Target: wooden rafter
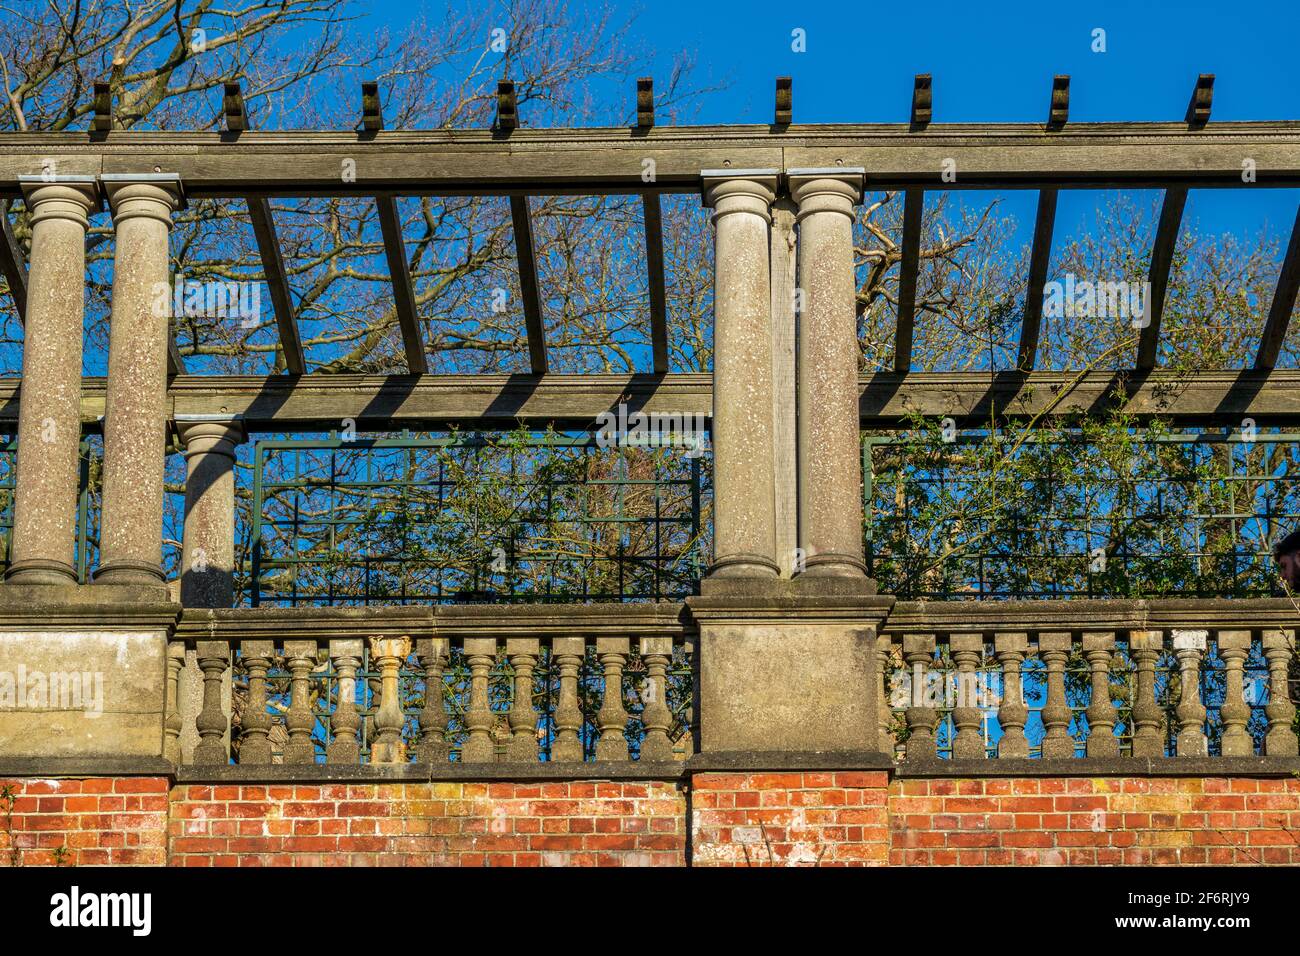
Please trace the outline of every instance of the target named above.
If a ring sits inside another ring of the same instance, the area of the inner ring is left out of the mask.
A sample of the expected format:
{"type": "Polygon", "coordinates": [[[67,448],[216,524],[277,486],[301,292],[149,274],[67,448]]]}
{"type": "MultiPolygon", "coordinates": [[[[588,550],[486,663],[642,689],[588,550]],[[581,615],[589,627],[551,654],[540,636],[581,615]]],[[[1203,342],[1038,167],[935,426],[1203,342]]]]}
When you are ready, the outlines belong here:
{"type": "Polygon", "coordinates": [[[905,197],[901,263],[900,270],[894,367],[896,372],[908,372],[911,367],[917,283],[919,268],[920,237],[924,199],[924,190],[914,188],[906,190],[905,197]]]}
{"type": "Polygon", "coordinates": [[[658,194],[648,193],[643,196],[643,204],[649,298],[649,311],[653,367],[655,374],[667,374],[669,367],[665,274],[661,204],[658,194]]]}
{"type": "Polygon", "coordinates": [[[525,323],[531,370],[534,375],[545,374],[548,370],[548,362],[531,219],[526,196],[512,196],[510,202],[517,257],[521,293],[523,300],[525,323]]]}
{"type": "Polygon", "coordinates": [[[1034,234],[1031,248],[1029,277],[1024,304],[1017,368],[1027,371],[1034,369],[1040,334],[1044,290],[1050,259],[1057,203],[1057,189],[1046,189],[1039,192],[1034,234]]]}
{"type": "Polygon", "coordinates": [[[415,296],[413,291],[396,199],[390,195],[381,195],[376,198],[387,263],[390,273],[397,316],[401,332],[409,373],[424,374],[428,369],[423,340],[419,326],[415,296]]]}
{"type": "Polygon", "coordinates": [[[1139,371],[1151,370],[1156,364],[1158,343],[1168,282],[1187,196],[1187,188],[1173,187],[1166,190],[1156,231],[1149,271],[1150,292],[1146,303],[1145,326],[1140,329],[1136,366],[1139,371]]]}
{"type": "Polygon", "coordinates": [[[1257,370],[1274,369],[1281,350],[1300,289],[1300,208],[1298,210],[1277,282],[1254,365],[1257,370]]]}
{"type": "Polygon", "coordinates": [[[269,200],[264,197],[248,197],[249,212],[276,318],[280,344],[287,372],[292,375],[302,375],[306,373],[305,355],[290,294],[287,272],[283,261],[269,200]]]}
{"type": "Polygon", "coordinates": [[[15,236],[9,218],[10,204],[7,200],[0,208],[0,269],[6,280],[20,323],[25,323],[26,315],[27,281],[27,270],[23,255],[15,236]]]}

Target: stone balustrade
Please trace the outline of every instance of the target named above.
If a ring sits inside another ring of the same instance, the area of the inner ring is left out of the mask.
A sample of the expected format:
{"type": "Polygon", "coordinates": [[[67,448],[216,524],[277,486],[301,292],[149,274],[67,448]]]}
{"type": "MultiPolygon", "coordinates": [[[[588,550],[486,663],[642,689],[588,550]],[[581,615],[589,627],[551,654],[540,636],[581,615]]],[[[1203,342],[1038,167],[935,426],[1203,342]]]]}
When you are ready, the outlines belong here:
{"type": "Polygon", "coordinates": [[[1297,756],[1296,711],[1288,675],[1295,655],[1295,610],[1278,601],[1049,601],[896,605],[878,643],[881,739],[892,743],[902,761],[1041,757],[1045,759],[1297,756]]]}
{"type": "Polygon", "coordinates": [[[168,754],[177,762],[197,766],[289,764],[334,764],[610,762],[683,760],[694,752],[694,637],[675,620],[681,608],[571,609],[559,614],[548,608],[371,608],[370,634],[356,630],[362,620],[346,609],[214,611],[203,621],[181,626],[169,648],[166,729],[168,754]],[[182,677],[188,650],[201,674],[201,688],[187,708],[182,677]],[[445,611],[443,625],[426,625],[445,611]]]}

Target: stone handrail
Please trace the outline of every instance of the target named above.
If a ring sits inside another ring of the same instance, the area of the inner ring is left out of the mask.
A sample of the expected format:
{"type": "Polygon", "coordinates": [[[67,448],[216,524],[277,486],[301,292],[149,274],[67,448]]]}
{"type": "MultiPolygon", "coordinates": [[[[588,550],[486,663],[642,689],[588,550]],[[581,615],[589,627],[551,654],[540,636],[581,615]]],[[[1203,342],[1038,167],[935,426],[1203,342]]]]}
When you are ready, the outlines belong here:
{"type": "Polygon", "coordinates": [[[1297,756],[1296,711],[1288,683],[1300,613],[1288,600],[1177,600],[1133,601],[898,602],[890,613],[878,643],[881,739],[894,743],[905,763],[945,756],[960,759],[1039,757],[1047,759],[1140,757],[1297,756]]]}
{"type": "Polygon", "coordinates": [[[405,764],[670,761],[684,759],[695,751],[692,705],[693,635],[678,605],[471,606],[433,607],[186,610],[169,646],[166,732],[168,757],[176,763],[199,766],[293,764],[405,764]],[[430,686],[442,690],[437,698],[424,692],[430,686]]]}

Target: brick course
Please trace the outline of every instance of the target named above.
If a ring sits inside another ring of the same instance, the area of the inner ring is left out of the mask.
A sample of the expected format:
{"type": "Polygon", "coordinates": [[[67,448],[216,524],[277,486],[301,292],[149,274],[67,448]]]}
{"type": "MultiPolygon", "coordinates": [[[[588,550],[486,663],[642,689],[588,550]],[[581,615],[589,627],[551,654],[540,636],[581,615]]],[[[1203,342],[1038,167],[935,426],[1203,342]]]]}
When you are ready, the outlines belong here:
{"type": "Polygon", "coordinates": [[[161,865],[167,861],[166,834],[169,780],[161,777],[133,778],[57,779],[0,779],[0,867],[67,865],[161,865]]]}

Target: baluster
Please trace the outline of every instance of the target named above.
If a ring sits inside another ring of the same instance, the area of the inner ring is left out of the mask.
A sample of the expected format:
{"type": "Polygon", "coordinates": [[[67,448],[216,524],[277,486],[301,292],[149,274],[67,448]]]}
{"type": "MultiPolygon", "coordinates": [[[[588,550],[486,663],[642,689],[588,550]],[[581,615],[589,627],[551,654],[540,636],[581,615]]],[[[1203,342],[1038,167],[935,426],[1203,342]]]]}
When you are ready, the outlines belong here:
{"type": "Polygon", "coordinates": [[[1064,679],[1066,666],[1072,646],[1072,635],[1068,632],[1047,632],[1039,635],[1039,655],[1046,667],[1047,698],[1041,714],[1045,730],[1041,748],[1043,759],[1067,759],[1075,756],[1075,742],[1069,733],[1072,712],[1067,699],[1064,679]]]}
{"type": "Polygon", "coordinates": [[[371,655],[380,673],[380,699],[375,718],[376,736],[371,746],[371,764],[401,764],[407,761],[406,746],[402,734],[404,719],[400,698],[399,671],[412,650],[409,636],[396,637],[370,637],[371,655]]]}
{"type": "Polygon", "coordinates": [[[976,669],[982,662],[984,643],[983,633],[955,633],[950,636],[951,655],[957,666],[957,692],[956,705],[953,710],[953,722],[956,729],[952,747],[953,758],[985,758],[986,747],[981,728],[981,713],[977,686],[978,675],[976,669]]]}
{"type": "Polygon", "coordinates": [[[1268,721],[1268,729],[1265,737],[1263,751],[1267,756],[1297,756],[1297,736],[1292,726],[1296,710],[1290,699],[1288,680],[1289,664],[1294,651],[1294,630],[1265,630],[1262,636],[1264,652],[1269,672],[1269,700],[1265,710],[1268,721]]]}
{"type": "Polygon", "coordinates": [[[361,639],[330,639],[329,651],[337,677],[336,682],[336,701],[330,724],[333,739],[327,747],[327,762],[331,764],[359,764],[361,755],[358,731],[360,720],[356,704],[356,675],[361,663],[363,648],[361,639]]]}
{"type": "Polygon", "coordinates": [[[1218,638],[1219,653],[1225,659],[1225,694],[1220,713],[1224,727],[1221,739],[1221,752],[1223,756],[1252,756],[1254,752],[1253,740],[1245,729],[1250,716],[1250,710],[1244,699],[1243,670],[1250,648],[1251,632],[1247,630],[1219,631],[1218,638]]]}
{"type": "Polygon", "coordinates": [[[1296,715],[1295,705],[1291,701],[1290,686],[1287,682],[1287,672],[1291,664],[1291,657],[1295,652],[1295,631],[1264,631],[1264,657],[1269,663],[1269,703],[1263,710],[1269,721],[1269,733],[1264,735],[1264,753],[1271,757],[1296,757],[1296,733],[1290,726],[1296,715]]]}
{"type": "Polygon", "coordinates": [[[423,763],[441,764],[449,762],[450,746],[446,739],[446,731],[449,722],[444,699],[444,672],[449,652],[449,642],[444,638],[421,638],[416,640],[416,651],[425,676],[425,693],[424,704],[418,716],[420,738],[416,750],[416,760],[423,763]]]}
{"type": "Polygon", "coordinates": [[[204,765],[223,765],[229,763],[229,756],[224,739],[228,726],[222,706],[222,691],[223,679],[229,665],[230,655],[229,643],[222,641],[198,641],[197,646],[197,661],[203,677],[203,692],[202,707],[196,719],[196,727],[201,739],[194,750],[194,763],[204,765]]]}
{"type": "Polygon", "coordinates": [[[312,736],[316,723],[310,700],[310,676],[316,664],[317,644],[315,640],[293,640],[284,642],[286,662],[290,675],[290,704],[285,723],[288,736],[283,753],[283,761],[287,764],[309,764],[315,762],[315,747],[312,736]]]}
{"type": "Polygon", "coordinates": [[[674,745],[674,758],[684,761],[695,754],[695,739],[696,729],[694,703],[698,688],[698,676],[695,665],[695,642],[688,638],[683,644],[683,655],[686,666],[691,675],[689,691],[684,710],[684,730],[674,745]]]}
{"type": "Polygon", "coordinates": [[[540,653],[540,641],[535,638],[507,638],[506,651],[515,673],[513,701],[509,715],[509,725],[511,734],[507,748],[508,760],[520,762],[536,763],[538,756],[537,722],[532,699],[534,666],[540,653]]]}
{"type": "Polygon", "coordinates": [[[1203,757],[1208,755],[1208,742],[1204,728],[1207,711],[1200,698],[1200,665],[1206,646],[1208,632],[1204,630],[1174,630],[1172,634],[1173,647],[1179,664],[1181,689],[1180,700],[1175,711],[1178,719],[1177,746],[1177,757],[1203,757]]]}
{"type": "Polygon", "coordinates": [[[490,708],[489,693],[489,675],[496,660],[497,638],[467,638],[464,643],[465,658],[470,671],[470,699],[465,715],[465,723],[468,733],[462,752],[462,759],[469,762],[489,762],[495,759],[495,743],[492,735],[493,715],[490,708]]]}
{"type": "Polygon", "coordinates": [[[601,732],[596,746],[596,759],[600,761],[627,761],[629,756],[628,745],[625,734],[628,718],[623,702],[622,685],[622,675],[630,648],[629,638],[599,637],[597,641],[597,654],[604,671],[604,692],[601,706],[598,713],[598,724],[601,732]]]}
{"type": "Polygon", "coordinates": [[[558,761],[583,761],[583,746],[579,734],[582,724],[582,717],[578,695],[578,680],[585,653],[585,637],[564,637],[554,639],[552,643],[552,656],[559,675],[559,695],[554,719],[555,725],[555,737],[552,749],[552,759],[558,761]]]}
{"type": "Polygon", "coordinates": [[[274,642],[265,640],[241,640],[241,655],[248,674],[248,698],[241,717],[241,733],[239,755],[239,764],[266,765],[272,763],[272,746],[269,736],[272,725],[271,717],[267,711],[267,674],[270,669],[274,655],[274,642]]]}
{"type": "Polygon", "coordinates": [[[1130,653],[1136,664],[1136,699],[1132,708],[1132,719],[1134,726],[1133,757],[1159,757],[1165,755],[1164,715],[1155,698],[1155,667],[1163,648],[1163,631],[1159,630],[1130,631],[1130,653]]]}
{"type": "Polygon", "coordinates": [[[1028,635],[1024,633],[997,633],[994,637],[994,647],[997,658],[1002,667],[1002,696],[998,712],[998,718],[1002,731],[997,750],[998,758],[1028,758],[1029,746],[1024,730],[1029,714],[1024,701],[1022,683],[1022,664],[1028,649],[1028,635]]]}
{"type": "Polygon", "coordinates": [[[878,751],[892,756],[896,750],[893,715],[891,707],[891,685],[889,674],[893,667],[893,639],[892,635],[876,631],[875,646],[878,675],[877,685],[878,705],[878,751]]]}
{"type": "Polygon", "coordinates": [[[1083,653],[1090,667],[1091,681],[1090,701],[1086,713],[1088,724],[1088,737],[1086,743],[1086,755],[1091,758],[1119,757],[1119,739],[1113,734],[1118,715],[1110,693],[1110,667],[1115,647],[1115,636],[1113,632],[1085,632],[1082,636],[1083,653]]]}
{"type": "Polygon", "coordinates": [[[935,733],[938,721],[938,710],[932,706],[925,706],[927,699],[927,672],[933,661],[935,642],[935,634],[905,634],[903,638],[904,658],[910,669],[911,697],[905,714],[909,733],[905,746],[905,759],[910,760],[932,759],[937,756],[935,733]]]}
{"type": "Polygon", "coordinates": [[[166,663],[166,709],[164,725],[164,756],[176,766],[182,763],[180,736],[183,724],[179,705],[180,676],[185,660],[185,646],[183,641],[170,641],[167,648],[166,663]]]}
{"type": "Polygon", "coordinates": [[[646,666],[647,676],[644,686],[644,705],[641,716],[645,731],[640,752],[640,759],[646,761],[666,761],[672,759],[672,743],[668,735],[672,721],[672,715],[667,703],[667,684],[666,673],[671,660],[673,646],[671,637],[642,637],[640,641],[640,653],[646,666]]]}

